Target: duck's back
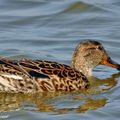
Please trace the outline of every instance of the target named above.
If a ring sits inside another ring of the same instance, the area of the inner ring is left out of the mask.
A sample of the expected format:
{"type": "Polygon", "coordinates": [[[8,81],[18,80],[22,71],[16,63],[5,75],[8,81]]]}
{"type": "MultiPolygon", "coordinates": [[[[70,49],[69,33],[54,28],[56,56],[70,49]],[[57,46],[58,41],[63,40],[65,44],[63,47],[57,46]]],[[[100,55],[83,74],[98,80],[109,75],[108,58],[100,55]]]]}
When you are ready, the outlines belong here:
{"type": "Polygon", "coordinates": [[[77,71],[69,66],[62,64],[60,64],[55,62],[36,60],[22,60],[18,61],[16,60],[12,60],[0,59],[0,91],[7,92],[21,92],[25,93],[32,92],[41,92],[48,91],[52,92],[59,91],[77,91],[83,89],[85,89],[89,84],[88,80],[87,79],[81,72],[77,71]]]}

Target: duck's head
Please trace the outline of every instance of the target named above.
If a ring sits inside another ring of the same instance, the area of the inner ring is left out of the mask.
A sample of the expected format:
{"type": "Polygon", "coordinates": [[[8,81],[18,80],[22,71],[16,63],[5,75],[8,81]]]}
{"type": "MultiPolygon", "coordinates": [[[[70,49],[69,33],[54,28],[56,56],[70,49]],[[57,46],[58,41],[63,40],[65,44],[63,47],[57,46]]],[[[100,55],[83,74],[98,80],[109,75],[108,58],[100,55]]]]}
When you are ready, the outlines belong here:
{"type": "Polygon", "coordinates": [[[119,64],[115,62],[111,59],[102,45],[102,44],[97,41],[93,40],[86,40],[81,42],[80,42],[78,46],[77,46],[73,55],[72,63],[72,67],[73,67],[79,71],[81,71],[84,75],[89,76],[93,75],[92,74],[92,69],[96,67],[98,65],[104,65],[115,68],[119,70],[120,70],[120,64],[119,64]]]}

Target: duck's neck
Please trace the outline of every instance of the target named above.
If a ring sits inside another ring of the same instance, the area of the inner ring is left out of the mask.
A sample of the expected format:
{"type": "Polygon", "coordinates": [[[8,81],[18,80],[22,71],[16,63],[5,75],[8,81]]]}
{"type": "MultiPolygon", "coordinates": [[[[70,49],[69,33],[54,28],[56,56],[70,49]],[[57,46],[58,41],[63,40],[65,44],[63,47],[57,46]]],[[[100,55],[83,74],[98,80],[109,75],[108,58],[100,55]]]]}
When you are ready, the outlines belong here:
{"type": "MultiPolygon", "coordinates": [[[[72,62],[72,67],[81,72],[86,76],[88,76],[86,77],[92,76],[92,69],[90,68],[85,64],[84,63],[80,64],[76,62],[74,62],[76,63],[72,62]]],[[[80,62],[80,61],[79,60],[79,62],[80,62]]]]}
{"type": "Polygon", "coordinates": [[[72,63],[71,66],[77,70],[81,72],[86,76],[88,76],[86,77],[92,76],[92,71],[93,67],[89,64],[90,63],[86,61],[84,57],[80,56],[74,54],[72,59],[72,63]]]}

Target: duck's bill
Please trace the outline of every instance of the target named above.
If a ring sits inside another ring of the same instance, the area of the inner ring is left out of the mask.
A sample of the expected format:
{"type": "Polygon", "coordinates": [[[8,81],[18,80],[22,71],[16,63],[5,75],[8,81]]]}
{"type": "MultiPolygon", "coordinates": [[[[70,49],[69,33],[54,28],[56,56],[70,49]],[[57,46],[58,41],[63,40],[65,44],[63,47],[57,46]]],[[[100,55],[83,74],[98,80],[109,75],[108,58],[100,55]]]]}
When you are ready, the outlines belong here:
{"type": "Polygon", "coordinates": [[[110,58],[106,58],[108,59],[104,59],[101,63],[103,65],[104,65],[115,68],[118,70],[120,70],[120,64],[117,63],[110,58]]]}

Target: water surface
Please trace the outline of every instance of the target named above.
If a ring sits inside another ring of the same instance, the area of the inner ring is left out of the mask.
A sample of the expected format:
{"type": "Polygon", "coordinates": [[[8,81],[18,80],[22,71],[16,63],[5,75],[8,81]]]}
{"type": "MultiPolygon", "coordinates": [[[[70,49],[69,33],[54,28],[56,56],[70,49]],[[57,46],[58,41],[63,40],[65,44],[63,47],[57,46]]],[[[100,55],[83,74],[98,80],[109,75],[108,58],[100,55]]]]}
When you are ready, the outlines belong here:
{"type": "MultiPolygon", "coordinates": [[[[2,0],[0,2],[0,56],[7,57],[13,59],[19,59],[23,58],[34,59],[51,60],[56,61],[61,63],[70,64],[72,55],[75,47],[82,39],[96,39],[104,44],[105,47],[112,58],[120,63],[120,53],[119,55],[120,47],[120,32],[119,34],[120,26],[120,4],[119,0],[58,0],[2,0]]],[[[85,92],[65,93],[43,93],[31,95],[0,93],[0,118],[4,120],[46,120],[74,120],[72,119],[80,120],[78,119],[87,120],[93,119],[102,120],[116,120],[120,118],[120,95],[119,97],[120,89],[120,73],[116,70],[107,67],[99,66],[94,71],[94,75],[91,79],[91,88],[85,92]]]]}

